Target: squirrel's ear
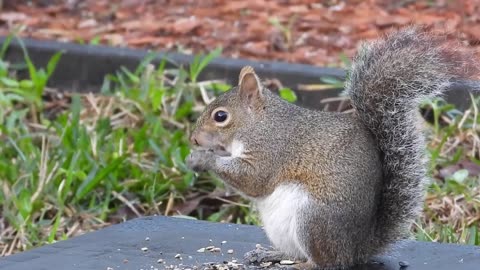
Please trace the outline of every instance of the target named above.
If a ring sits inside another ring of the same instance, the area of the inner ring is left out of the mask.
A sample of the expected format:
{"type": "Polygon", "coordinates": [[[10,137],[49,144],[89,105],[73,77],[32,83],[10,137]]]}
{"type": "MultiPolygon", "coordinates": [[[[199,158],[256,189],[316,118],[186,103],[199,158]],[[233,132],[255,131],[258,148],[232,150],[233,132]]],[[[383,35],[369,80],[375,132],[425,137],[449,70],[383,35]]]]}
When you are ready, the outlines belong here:
{"type": "Polygon", "coordinates": [[[239,77],[239,87],[240,95],[246,100],[250,103],[255,102],[263,97],[262,90],[262,86],[260,81],[254,70],[251,66],[246,66],[241,69],[239,77]]]}

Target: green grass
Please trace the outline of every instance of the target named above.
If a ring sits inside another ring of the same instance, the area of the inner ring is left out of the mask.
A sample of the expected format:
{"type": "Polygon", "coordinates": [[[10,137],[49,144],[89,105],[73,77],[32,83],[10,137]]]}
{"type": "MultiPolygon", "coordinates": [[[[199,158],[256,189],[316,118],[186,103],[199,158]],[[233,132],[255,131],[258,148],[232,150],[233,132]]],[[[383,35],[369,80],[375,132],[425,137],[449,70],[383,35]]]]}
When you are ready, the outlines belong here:
{"type": "MultiPolygon", "coordinates": [[[[17,79],[18,67],[1,60],[0,64],[0,196],[0,254],[5,255],[67,238],[142,215],[187,215],[204,220],[254,224],[260,224],[248,202],[238,196],[226,194],[220,180],[209,174],[195,175],[185,167],[184,160],[189,151],[188,137],[194,121],[206,103],[230,87],[220,81],[199,81],[199,74],[220,51],[216,50],[208,55],[196,58],[195,64],[185,68],[165,69],[166,61],[154,66],[150,63],[155,55],[149,55],[136,70],[119,69],[117,73],[106,77],[100,94],[61,94],[45,86],[62,54],[56,54],[45,69],[33,66],[25,50],[25,66],[30,78],[22,80],[17,79]]],[[[424,215],[412,229],[420,240],[479,244],[478,223],[480,202],[479,179],[467,175],[463,169],[456,170],[447,178],[438,176],[438,170],[469,160],[478,165],[478,117],[476,108],[480,101],[476,99],[470,111],[460,112],[440,101],[432,101],[424,106],[431,112],[433,125],[429,125],[429,150],[432,156],[431,170],[436,180],[430,185],[424,215]]],[[[280,95],[291,102],[297,98],[290,89],[280,89],[280,95]]],[[[6,44],[0,52],[0,60],[6,51],[6,44]]]]}

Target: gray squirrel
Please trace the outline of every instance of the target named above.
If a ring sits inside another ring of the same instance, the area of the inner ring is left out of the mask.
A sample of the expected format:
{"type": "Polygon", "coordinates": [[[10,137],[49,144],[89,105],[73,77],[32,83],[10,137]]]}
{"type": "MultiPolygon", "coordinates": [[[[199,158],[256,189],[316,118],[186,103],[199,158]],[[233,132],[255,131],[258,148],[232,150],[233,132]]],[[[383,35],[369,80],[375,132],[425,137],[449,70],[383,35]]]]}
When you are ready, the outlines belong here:
{"type": "Polygon", "coordinates": [[[190,139],[194,147],[186,161],[188,166],[196,172],[211,171],[223,179],[226,184],[253,201],[257,208],[266,233],[276,250],[265,252],[302,261],[295,267],[301,269],[340,269],[367,262],[374,255],[383,253],[395,242],[408,237],[410,226],[422,208],[425,183],[427,179],[426,168],[425,143],[419,124],[418,106],[422,100],[440,95],[456,80],[471,78],[479,73],[473,62],[447,43],[445,39],[418,27],[406,27],[375,41],[363,44],[353,61],[345,89],[352,102],[354,113],[349,114],[309,110],[287,102],[264,87],[252,67],[244,67],[240,73],[238,86],[219,96],[207,106],[199,118],[190,139]]]}

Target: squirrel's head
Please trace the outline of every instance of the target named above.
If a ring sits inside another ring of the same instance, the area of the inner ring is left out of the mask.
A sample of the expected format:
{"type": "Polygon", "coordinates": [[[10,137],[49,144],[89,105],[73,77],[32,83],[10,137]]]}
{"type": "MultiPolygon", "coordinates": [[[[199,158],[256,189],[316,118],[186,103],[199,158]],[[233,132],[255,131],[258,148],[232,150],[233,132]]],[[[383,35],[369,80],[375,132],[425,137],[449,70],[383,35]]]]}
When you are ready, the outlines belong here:
{"type": "Polygon", "coordinates": [[[193,131],[190,140],[194,147],[214,150],[225,155],[232,155],[232,142],[240,134],[249,129],[261,119],[265,106],[265,90],[258,77],[251,66],[245,66],[240,72],[238,86],[234,87],[225,93],[219,96],[207,106],[199,118],[193,131]]]}

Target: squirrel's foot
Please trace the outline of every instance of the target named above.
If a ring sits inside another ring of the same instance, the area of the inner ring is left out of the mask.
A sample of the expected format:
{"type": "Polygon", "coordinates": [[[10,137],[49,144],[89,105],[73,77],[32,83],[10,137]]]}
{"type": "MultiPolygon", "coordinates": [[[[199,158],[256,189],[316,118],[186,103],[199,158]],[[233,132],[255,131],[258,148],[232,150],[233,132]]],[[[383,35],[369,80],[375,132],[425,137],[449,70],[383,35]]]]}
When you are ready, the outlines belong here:
{"type": "Polygon", "coordinates": [[[312,270],[319,269],[317,265],[314,263],[310,261],[306,261],[306,262],[297,263],[297,264],[292,265],[287,269],[298,270],[312,270]]]}
{"type": "Polygon", "coordinates": [[[208,170],[215,159],[215,155],[213,151],[214,150],[205,150],[202,149],[198,150],[193,150],[187,158],[186,161],[186,165],[191,169],[196,172],[203,172],[208,170]]]}
{"type": "Polygon", "coordinates": [[[288,256],[284,253],[280,251],[274,250],[269,250],[263,247],[257,247],[256,249],[248,252],[244,254],[244,259],[246,263],[251,264],[265,263],[269,262],[273,263],[277,263],[283,260],[291,260],[292,258],[288,256]]]}

